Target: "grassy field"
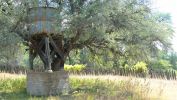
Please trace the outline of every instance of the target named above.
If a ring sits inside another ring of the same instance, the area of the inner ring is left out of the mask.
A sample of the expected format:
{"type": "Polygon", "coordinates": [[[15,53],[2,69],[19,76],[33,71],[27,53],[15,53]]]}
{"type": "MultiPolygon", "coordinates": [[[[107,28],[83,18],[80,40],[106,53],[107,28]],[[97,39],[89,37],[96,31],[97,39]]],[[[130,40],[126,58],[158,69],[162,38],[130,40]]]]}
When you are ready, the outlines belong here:
{"type": "Polygon", "coordinates": [[[143,92],[142,95],[146,95],[146,97],[147,97],[151,100],[176,100],[177,96],[177,81],[173,80],[154,79],[144,78],[127,77],[121,76],[105,75],[106,76],[102,75],[98,76],[90,75],[83,75],[81,76],[73,75],[70,77],[76,77],[82,79],[94,79],[111,80],[115,82],[118,81],[123,81],[129,83],[130,83],[131,86],[136,86],[134,87],[138,86],[141,87],[142,91],[143,92]]]}
{"type": "Polygon", "coordinates": [[[177,81],[158,80],[156,79],[145,79],[141,78],[125,77],[109,75],[96,75],[98,76],[90,75],[70,75],[69,82],[70,80],[71,92],[67,95],[52,96],[46,97],[33,97],[27,94],[26,91],[26,80],[25,75],[18,75],[14,74],[0,73],[0,100],[74,100],[96,100],[147,100],[174,100],[177,96],[177,81]]]}

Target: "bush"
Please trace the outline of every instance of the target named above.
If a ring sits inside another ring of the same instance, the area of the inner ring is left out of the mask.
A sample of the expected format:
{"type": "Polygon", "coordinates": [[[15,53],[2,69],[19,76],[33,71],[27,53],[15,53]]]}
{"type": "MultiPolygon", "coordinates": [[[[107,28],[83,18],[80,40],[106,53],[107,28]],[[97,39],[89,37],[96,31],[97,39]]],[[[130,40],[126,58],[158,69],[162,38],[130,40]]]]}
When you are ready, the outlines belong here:
{"type": "Polygon", "coordinates": [[[152,68],[155,70],[159,70],[159,69],[163,70],[167,70],[172,69],[172,66],[168,60],[157,60],[159,61],[155,61],[151,62],[152,68]]]}
{"type": "Polygon", "coordinates": [[[26,84],[26,79],[24,78],[20,78],[18,79],[8,79],[0,80],[0,91],[8,91],[12,92],[17,91],[25,90],[26,84]]]}
{"type": "Polygon", "coordinates": [[[147,73],[148,72],[147,65],[146,63],[142,62],[138,62],[133,66],[133,70],[134,69],[136,73],[147,73]]]}
{"type": "Polygon", "coordinates": [[[73,65],[64,65],[64,69],[65,71],[74,72],[79,72],[85,69],[87,67],[85,65],[81,64],[77,64],[73,65]]]}

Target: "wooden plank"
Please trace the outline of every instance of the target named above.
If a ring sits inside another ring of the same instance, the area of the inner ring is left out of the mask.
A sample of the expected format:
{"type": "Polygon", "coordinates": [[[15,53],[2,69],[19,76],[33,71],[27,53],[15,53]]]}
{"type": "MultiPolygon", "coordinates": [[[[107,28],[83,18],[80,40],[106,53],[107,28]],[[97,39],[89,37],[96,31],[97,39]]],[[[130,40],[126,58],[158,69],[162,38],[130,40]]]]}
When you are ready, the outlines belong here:
{"type": "Polygon", "coordinates": [[[45,37],[45,50],[46,60],[46,64],[48,68],[48,70],[51,70],[51,63],[50,52],[49,39],[48,37],[45,37]]]}
{"type": "Polygon", "coordinates": [[[53,46],[54,50],[55,51],[56,51],[61,58],[62,59],[64,59],[64,55],[60,49],[59,50],[55,43],[51,37],[49,37],[51,45],[53,46]]]}

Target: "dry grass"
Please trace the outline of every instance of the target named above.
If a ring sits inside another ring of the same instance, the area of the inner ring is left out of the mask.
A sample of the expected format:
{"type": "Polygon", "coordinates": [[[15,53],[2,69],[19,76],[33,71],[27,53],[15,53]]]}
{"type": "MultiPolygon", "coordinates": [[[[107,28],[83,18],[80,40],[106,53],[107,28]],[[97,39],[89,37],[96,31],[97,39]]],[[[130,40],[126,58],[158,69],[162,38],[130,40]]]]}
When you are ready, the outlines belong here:
{"type": "MultiPolygon", "coordinates": [[[[104,80],[121,81],[129,81],[133,83],[137,83],[142,85],[143,86],[148,87],[149,94],[144,94],[146,95],[150,95],[148,96],[152,98],[149,100],[175,100],[177,97],[177,81],[171,80],[167,80],[153,79],[149,79],[130,77],[119,76],[109,75],[95,75],[97,76],[93,75],[70,75],[71,78],[88,79],[99,79],[104,80]]],[[[9,78],[12,79],[25,77],[25,75],[10,74],[6,73],[0,73],[0,79],[5,79],[9,78]]],[[[145,90],[147,90],[146,88],[145,90]]]]}
{"type": "Polygon", "coordinates": [[[0,80],[5,79],[11,79],[20,78],[24,78],[26,76],[22,74],[15,74],[3,73],[1,71],[0,76],[0,80]]]}
{"type": "Polygon", "coordinates": [[[152,99],[159,100],[159,99],[164,100],[175,100],[177,97],[177,81],[173,80],[169,80],[155,79],[143,78],[127,77],[123,76],[107,75],[81,75],[83,76],[77,75],[71,75],[71,77],[74,77],[86,79],[86,78],[91,79],[93,78],[98,79],[106,80],[121,81],[129,81],[133,83],[137,83],[143,86],[149,90],[149,94],[145,94],[148,95],[150,95],[148,96],[152,99]]]}
{"type": "Polygon", "coordinates": [[[157,79],[159,80],[155,79],[148,79],[148,80],[150,83],[150,87],[152,90],[151,95],[153,95],[151,96],[156,95],[160,97],[163,97],[164,100],[176,100],[177,96],[177,81],[171,80],[161,80],[157,79]]]}

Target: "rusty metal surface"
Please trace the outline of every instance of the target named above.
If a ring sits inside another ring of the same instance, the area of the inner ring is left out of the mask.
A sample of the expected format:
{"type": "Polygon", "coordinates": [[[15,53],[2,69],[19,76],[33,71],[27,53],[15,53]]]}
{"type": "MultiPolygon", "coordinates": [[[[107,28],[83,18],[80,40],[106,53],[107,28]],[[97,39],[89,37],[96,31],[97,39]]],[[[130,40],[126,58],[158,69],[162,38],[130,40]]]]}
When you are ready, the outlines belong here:
{"type": "Polygon", "coordinates": [[[35,8],[30,8],[28,14],[28,26],[30,35],[38,34],[43,33],[49,33],[47,34],[53,33],[57,33],[58,29],[57,24],[58,26],[57,20],[59,20],[59,18],[60,12],[59,14],[58,9],[50,7],[33,7],[35,8]]]}
{"type": "Polygon", "coordinates": [[[39,21],[49,21],[53,22],[56,21],[59,16],[59,14],[58,9],[50,7],[33,7],[35,8],[30,8],[28,14],[28,23],[39,21]]]}

